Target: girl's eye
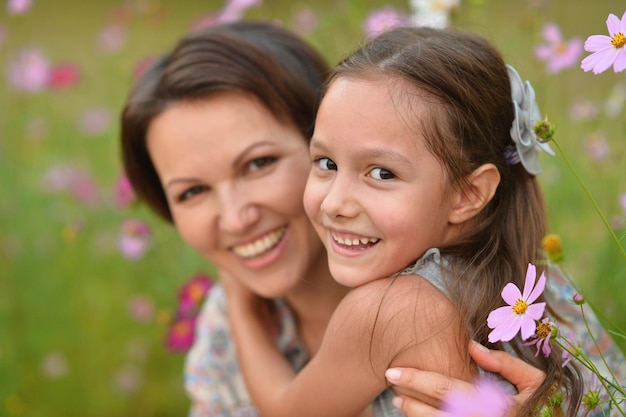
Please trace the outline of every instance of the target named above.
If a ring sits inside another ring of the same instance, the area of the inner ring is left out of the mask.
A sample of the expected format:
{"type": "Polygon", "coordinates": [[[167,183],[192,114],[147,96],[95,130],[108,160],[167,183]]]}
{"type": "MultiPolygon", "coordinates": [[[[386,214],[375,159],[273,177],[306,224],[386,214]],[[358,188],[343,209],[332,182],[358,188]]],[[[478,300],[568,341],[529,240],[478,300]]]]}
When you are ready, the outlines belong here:
{"type": "Polygon", "coordinates": [[[394,173],[384,168],[382,168],[378,167],[371,170],[371,175],[374,179],[381,180],[387,180],[392,179],[396,177],[394,173]]]}
{"type": "Polygon", "coordinates": [[[315,160],[315,162],[319,167],[320,169],[324,171],[337,170],[337,165],[331,159],[327,158],[319,158],[315,160]]]}
{"type": "Polygon", "coordinates": [[[184,191],[177,197],[177,201],[179,202],[183,202],[193,197],[198,194],[207,190],[208,190],[208,187],[199,185],[197,185],[189,188],[184,191]]]}
{"type": "Polygon", "coordinates": [[[250,161],[247,166],[247,170],[250,172],[254,172],[258,171],[267,166],[275,162],[277,159],[276,157],[272,157],[268,156],[269,157],[264,157],[256,158],[250,161]]]}

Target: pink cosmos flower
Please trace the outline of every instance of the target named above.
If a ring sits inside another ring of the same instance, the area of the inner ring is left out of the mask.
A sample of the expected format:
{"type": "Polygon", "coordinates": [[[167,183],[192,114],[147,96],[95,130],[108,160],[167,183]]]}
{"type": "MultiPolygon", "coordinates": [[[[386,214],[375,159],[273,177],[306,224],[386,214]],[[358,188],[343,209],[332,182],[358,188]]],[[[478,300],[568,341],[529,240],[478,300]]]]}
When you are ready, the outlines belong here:
{"type": "Polygon", "coordinates": [[[97,45],[103,52],[107,53],[111,53],[115,52],[119,50],[123,47],[126,42],[127,38],[127,32],[124,26],[116,24],[114,24],[104,28],[98,35],[97,38],[97,45]]]}
{"type": "Polygon", "coordinates": [[[170,350],[182,352],[187,351],[192,346],[195,334],[195,325],[196,317],[181,317],[174,322],[169,331],[167,336],[166,343],[170,350]]]}
{"type": "Polygon", "coordinates": [[[498,385],[497,381],[493,379],[485,377],[478,377],[474,384],[474,389],[468,390],[451,389],[443,399],[442,406],[442,410],[451,416],[458,417],[473,417],[477,416],[486,417],[500,417],[505,416],[510,405],[509,398],[502,386],[498,385]]]}
{"type": "Polygon", "coordinates": [[[70,88],[75,86],[79,83],[81,76],[81,69],[76,63],[65,63],[56,65],[50,69],[50,74],[48,82],[51,89],[56,90],[61,90],[70,88]]]}
{"type": "Polygon", "coordinates": [[[50,63],[46,56],[38,49],[25,49],[18,51],[16,56],[10,59],[7,72],[9,84],[16,90],[21,92],[34,93],[44,90],[48,84],[50,73],[50,63]]]}
{"type": "Polygon", "coordinates": [[[515,284],[509,282],[504,288],[501,294],[503,299],[508,305],[492,311],[489,315],[487,321],[488,327],[494,330],[488,335],[488,340],[492,343],[500,341],[507,342],[514,338],[521,329],[521,338],[525,340],[534,334],[537,328],[536,321],[540,320],[543,315],[546,303],[542,302],[533,304],[544,291],[546,283],[546,278],[543,272],[535,286],[536,276],[536,269],[535,265],[529,263],[527,270],[523,294],[515,284]]]}
{"type": "Polygon", "coordinates": [[[115,186],[115,192],[114,197],[116,205],[123,208],[128,206],[135,200],[136,196],[131,184],[128,178],[125,174],[121,174],[118,179],[115,186]]]}
{"type": "Polygon", "coordinates": [[[363,29],[367,37],[374,37],[388,30],[401,25],[408,21],[407,17],[395,8],[388,6],[380,9],[372,10],[368,15],[363,26],[363,29]]]}
{"type": "Polygon", "coordinates": [[[535,50],[535,55],[539,60],[547,62],[547,73],[554,74],[571,67],[578,61],[583,49],[583,44],[581,38],[574,38],[568,41],[563,40],[559,26],[553,23],[549,23],[544,28],[542,32],[546,44],[538,46],[535,50]]]}
{"type": "Polygon", "coordinates": [[[200,273],[188,281],[181,289],[179,295],[179,303],[178,314],[181,316],[188,316],[197,312],[200,307],[205,296],[213,284],[213,280],[207,275],[200,273]]]}
{"type": "Polygon", "coordinates": [[[18,15],[23,14],[29,11],[32,6],[32,0],[7,0],[7,11],[12,15],[18,15]]]}
{"type": "Polygon", "coordinates": [[[134,219],[125,219],[121,226],[121,231],[119,239],[119,248],[122,254],[128,259],[135,260],[140,258],[144,255],[148,248],[151,240],[151,231],[149,226],[144,222],[134,219]]]}
{"type": "Polygon", "coordinates": [[[609,36],[601,35],[593,35],[587,38],[584,45],[584,49],[592,54],[586,57],[581,63],[581,68],[586,72],[592,70],[595,75],[603,72],[612,66],[615,73],[620,72],[626,69],[626,12],[624,12],[621,20],[614,14],[609,15],[606,22],[609,34],[609,36]]]}
{"type": "Polygon", "coordinates": [[[104,133],[111,125],[111,121],[113,118],[111,110],[107,108],[100,107],[87,109],[82,113],[79,123],[79,128],[83,134],[93,136],[104,133]]]}
{"type": "Polygon", "coordinates": [[[155,314],[155,310],[153,302],[148,298],[144,296],[140,295],[135,295],[129,300],[128,305],[128,310],[131,316],[137,321],[141,323],[147,323],[151,322],[155,314]]]}
{"type": "Polygon", "coordinates": [[[556,328],[556,324],[548,318],[544,318],[540,324],[537,327],[535,334],[533,335],[534,339],[527,343],[523,344],[523,346],[529,346],[536,345],[537,349],[535,356],[536,358],[541,350],[545,357],[549,357],[551,352],[551,348],[549,343],[553,332],[553,328],[556,328]]]}

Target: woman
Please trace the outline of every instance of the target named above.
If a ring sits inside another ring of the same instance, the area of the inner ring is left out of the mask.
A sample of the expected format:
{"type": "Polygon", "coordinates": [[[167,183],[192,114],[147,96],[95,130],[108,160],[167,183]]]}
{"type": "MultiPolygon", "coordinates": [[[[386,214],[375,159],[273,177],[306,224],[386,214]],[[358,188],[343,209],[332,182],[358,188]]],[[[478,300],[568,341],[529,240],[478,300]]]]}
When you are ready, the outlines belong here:
{"type": "MultiPolygon", "coordinates": [[[[219,270],[233,275],[257,294],[268,299],[267,312],[268,331],[274,332],[278,344],[295,369],[299,369],[318,348],[328,320],[346,290],[335,282],[330,275],[324,250],[303,209],[302,196],[310,165],[308,144],[328,67],[319,54],[303,41],[284,29],[263,22],[240,22],[210,28],[187,36],[136,83],[122,113],[122,154],[127,174],[136,192],[157,214],[175,225],[184,240],[219,270]]],[[[197,323],[197,338],[186,363],[186,387],[192,399],[192,415],[231,416],[257,415],[243,382],[228,327],[228,315],[221,286],[215,285],[209,295],[197,323]]],[[[424,374],[418,370],[404,370],[395,384],[413,388],[416,395],[440,398],[447,388],[461,383],[436,374],[424,374]]],[[[503,375],[518,386],[520,401],[538,386],[543,377],[541,372],[521,362],[506,359],[508,369],[503,375]]],[[[474,346],[470,349],[482,367],[496,372],[504,371],[501,352],[488,352],[474,346]]],[[[393,395],[388,389],[373,405],[374,415],[399,415],[391,402],[393,395]]],[[[419,400],[403,397],[401,409],[409,417],[434,411],[419,400]]]]}

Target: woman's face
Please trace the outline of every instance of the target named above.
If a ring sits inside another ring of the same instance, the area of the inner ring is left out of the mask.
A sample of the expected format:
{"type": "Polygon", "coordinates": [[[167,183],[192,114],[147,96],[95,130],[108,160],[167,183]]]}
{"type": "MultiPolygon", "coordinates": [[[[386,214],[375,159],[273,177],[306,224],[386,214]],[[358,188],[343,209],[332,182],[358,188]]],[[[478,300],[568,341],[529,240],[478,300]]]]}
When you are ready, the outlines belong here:
{"type": "Polygon", "coordinates": [[[175,224],[184,240],[218,268],[231,272],[257,294],[267,297],[284,296],[303,282],[315,279],[320,269],[327,271],[326,254],[304,211],[302,197],[310,166],[308,144],[296,128],[278,122],[271,113],[253,97],[233,92],[225,92],[205,99],[175,103],[151,122],[147,135],[148,149],[165,191],[175,224]]]}

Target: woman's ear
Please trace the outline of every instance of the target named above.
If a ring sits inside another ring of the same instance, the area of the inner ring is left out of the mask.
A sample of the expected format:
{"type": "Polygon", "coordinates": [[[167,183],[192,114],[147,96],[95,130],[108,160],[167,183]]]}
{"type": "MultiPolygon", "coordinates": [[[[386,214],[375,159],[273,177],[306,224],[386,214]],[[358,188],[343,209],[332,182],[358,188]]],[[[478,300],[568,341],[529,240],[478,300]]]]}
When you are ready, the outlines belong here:
{"type": "Polygon", "coordinates": [[[449,218],[449,222],[455,224],[460,224],[476,216],[492,199],[500,182],[500,175],[498,169],[494,164],[488,163],[480,166],[469,175],[464,183],[461,184],[462,189],[458,191],[449,218]]]}

